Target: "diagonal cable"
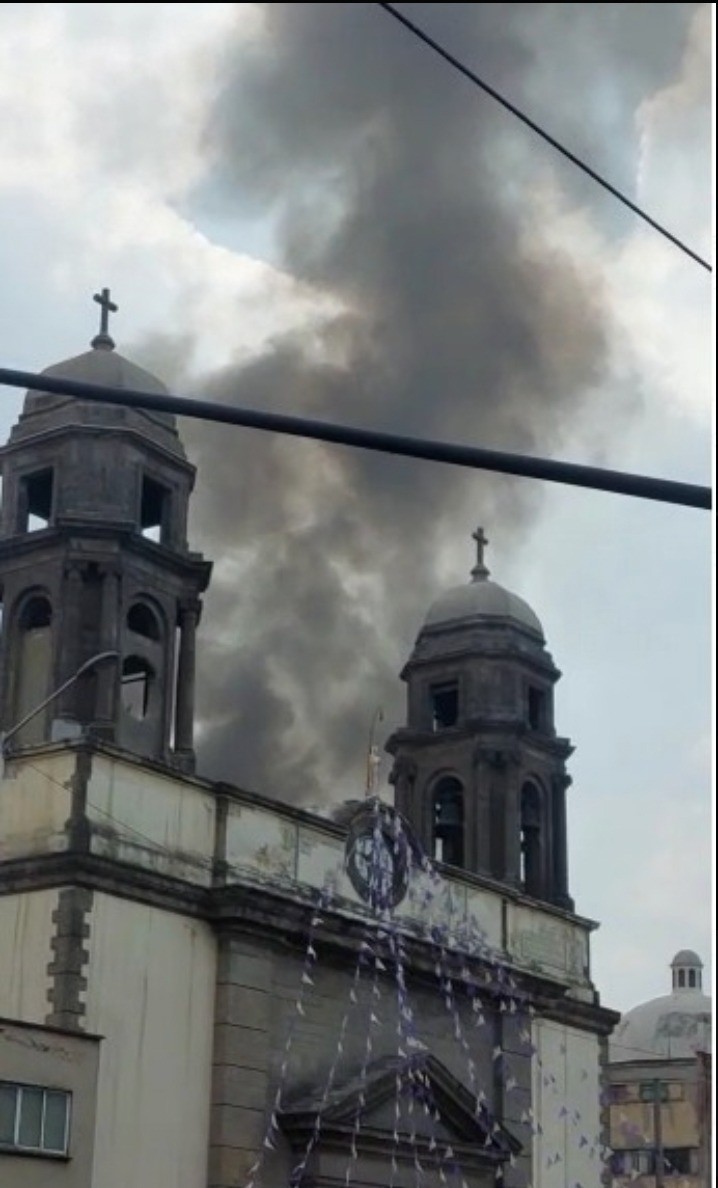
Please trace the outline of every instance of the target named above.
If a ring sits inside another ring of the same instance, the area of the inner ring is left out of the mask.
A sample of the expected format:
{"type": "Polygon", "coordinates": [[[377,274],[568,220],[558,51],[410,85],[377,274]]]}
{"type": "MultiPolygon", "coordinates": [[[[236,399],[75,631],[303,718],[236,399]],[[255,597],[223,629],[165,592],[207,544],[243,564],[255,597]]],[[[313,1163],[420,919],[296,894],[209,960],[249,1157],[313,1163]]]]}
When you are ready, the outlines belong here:
{"type": "Polygon", "coordinates": [[[525,113],[451,53],[416,24],[403,14],[392,4],[379,0],[380,7],[458,71],[506,109],[583,172],[644,221],[706,270],[712,272],[711,264],[660,223],[653,218],[586,162],[561,143],[525,113]]]}

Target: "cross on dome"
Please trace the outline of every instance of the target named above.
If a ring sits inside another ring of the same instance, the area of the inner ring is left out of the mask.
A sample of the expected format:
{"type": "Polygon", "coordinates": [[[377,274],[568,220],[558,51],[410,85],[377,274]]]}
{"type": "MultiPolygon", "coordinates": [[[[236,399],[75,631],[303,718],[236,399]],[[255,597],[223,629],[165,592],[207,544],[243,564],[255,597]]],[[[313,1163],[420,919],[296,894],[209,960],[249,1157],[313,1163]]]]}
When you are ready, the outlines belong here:
{"type": "Polygon", "coordinates": [[[484,532],[483,527],[479,526],[472,534],[472,539],[476,542],[477,554],[476,564],[471,571],[471,576],[473,581],[485,580],[489,575],[489,571],[484,562],[484,549],[488,545],[489,541],[484,532]]]}
{"type": "Polygon", "coordinates": [[[114,341],[109,334],[109,312],[118,312],[118,305],[111,301],[109,288],[102,288],[101,293],[93,294],[93,299],[101,308],[99,333],[92,339],[91,346],[96,349],[114,349],[115,345],[114,341]]]}

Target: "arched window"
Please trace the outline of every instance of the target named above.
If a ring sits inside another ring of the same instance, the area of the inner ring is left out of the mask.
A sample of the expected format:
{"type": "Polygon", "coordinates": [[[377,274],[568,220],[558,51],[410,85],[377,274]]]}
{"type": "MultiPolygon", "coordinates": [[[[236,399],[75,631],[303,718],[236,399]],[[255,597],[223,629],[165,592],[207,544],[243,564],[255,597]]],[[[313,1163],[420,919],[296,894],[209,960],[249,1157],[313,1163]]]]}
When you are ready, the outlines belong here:
{"type": "Polygon", "coordinates": [[[129,610],[127,616],[127,626],[130,631],[152,641],[160,641],[160,627],[156,615],[145,603],[137,602],[129,610]]]}
{"type": "Polygon", "coordinates": [[[685,988],[685,969],[678,969],[678,988],[685,988]]]}
{"type": "Polygon", "coordinates": [[[688,971],[688,984],[689,988],[696,988],[696,972],[693,968],[688,971]]]}
{"type": "MultiPolygon", "coordinates": [[[[18,630],[13,703],[13,721],[18,722],[34,711],[49,695],[52,663],[52,608],[47,596],[37,594],[28,598],[20,608],[17,623],[18,630]]],[[[48,712],[41,712],[33,717],[15,736],[15,745],[27,745],[46,741],[48,712]]]]}
{"type": "Polygon", "coordinates": [[[459,781],[453,777],[445,777],[436,784],[433,793],[433,856],[436,860],[458,867],[464,866],[464,803],[463,790],[459,781]]]}
{"type": "Polygon", "coordinates": [[[542,856],[544,841],[542,835],[543,831],[542,796],[538,787],[533,782],[528,782],[523,785],[521,796],[521,882],[525,893],[534,896],[542,896],[543,890],[542,856]]]}
{"type": "Polygon", "coordinates": [[[21,632],[32,631],[50,626],[52,619],[52,609],[49,601],[45,596],[36,595],[26,601],[20,613],[19,626],[21,632]]]}
{"type": "Polygon", "coordinates": [[[143,658],[136,656],[129,656],[123,661],[121,682],[122,690],[122,706],[124,711],[137,720],[144,720],[147,716],[152,687],[155,676],[152,666],[143,658]]]}

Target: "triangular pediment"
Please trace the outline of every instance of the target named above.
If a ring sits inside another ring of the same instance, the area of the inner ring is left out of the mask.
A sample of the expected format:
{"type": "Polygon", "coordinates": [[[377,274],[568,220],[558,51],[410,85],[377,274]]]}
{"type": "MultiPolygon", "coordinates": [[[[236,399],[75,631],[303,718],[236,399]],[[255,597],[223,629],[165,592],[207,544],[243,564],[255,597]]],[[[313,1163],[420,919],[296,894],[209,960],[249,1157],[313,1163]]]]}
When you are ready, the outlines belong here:
{"type": "Polygon", "coordinates": [[[359,1114],[359,1140],[363,1135],[375,1146],[383,1141],[390,1145],[408,1140],[410,1130],[422,1146],[433,1148],[433,1144],[450,1145],[458,1152],[471,1152],[471,1161],[502,1163],[522,1149],[515,1137],[482,1106],[477,1109],[474,1096],[443,1064],[427,1051],[411,1057],[389,1057],[378,1060],[326,1093],[323,1087],[288,1104],[282,1114],[282,1128],[293,1144],[299,1144],[314,1127],[317,1115],[321,1113],[321,1133],[327,1143],[337,1142],[353,1132],[359,1114]],[[399,1093],[401,1102],[400,1118],[397,1126],[396,1102],[399,1093]]]}

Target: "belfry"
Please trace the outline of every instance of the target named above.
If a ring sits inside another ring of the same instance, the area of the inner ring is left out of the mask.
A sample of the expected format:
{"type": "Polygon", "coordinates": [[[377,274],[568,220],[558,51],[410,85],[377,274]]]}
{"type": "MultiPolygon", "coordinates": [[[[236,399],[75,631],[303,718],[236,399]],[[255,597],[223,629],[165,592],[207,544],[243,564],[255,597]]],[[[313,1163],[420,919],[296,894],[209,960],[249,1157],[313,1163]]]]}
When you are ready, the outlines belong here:
{"type": "MultiPolygon", "coordinates": [[[[0,455],[3,472],[3,500],[0,524],[0,581],[5,619],[0,677],[0,726],[13,748],[90,733],[137,754],[192,770],[194,763],[193,724],[195,634],[200,612],[200,596],[208,584],[211,565],[187,546],[187,513],[195,472],[187,460],[173,416],[31,391],[0,455]],[[17,732],[14,727],[94,657],[103,657],[17,732]]],[[[46,376],[159,393],[167,392],[160,380],[118,354],[108,328],[108,313],[116,309],[105,289],[94,298],[101,306],[101,325],[89,351],[46,369],[46,376]]]]}

